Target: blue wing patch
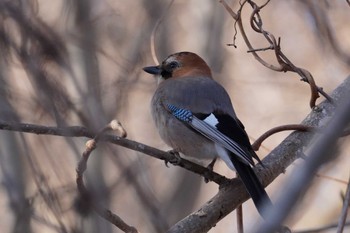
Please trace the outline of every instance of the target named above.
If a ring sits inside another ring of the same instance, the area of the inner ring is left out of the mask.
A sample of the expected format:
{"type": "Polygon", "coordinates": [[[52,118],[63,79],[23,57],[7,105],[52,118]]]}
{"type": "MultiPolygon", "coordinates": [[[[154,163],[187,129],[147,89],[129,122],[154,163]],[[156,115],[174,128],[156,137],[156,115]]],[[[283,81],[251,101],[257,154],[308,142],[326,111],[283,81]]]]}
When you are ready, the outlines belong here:
{"type": "Polygon", "coordinates": [[[166,104],[167,107],[173,116],[174,116],[178,119],[185,122],[190,123],[192,120],[193,119],[193,115],[191,111],[186,109],[182,109],[175,106],[171,104],[166,104]]]}

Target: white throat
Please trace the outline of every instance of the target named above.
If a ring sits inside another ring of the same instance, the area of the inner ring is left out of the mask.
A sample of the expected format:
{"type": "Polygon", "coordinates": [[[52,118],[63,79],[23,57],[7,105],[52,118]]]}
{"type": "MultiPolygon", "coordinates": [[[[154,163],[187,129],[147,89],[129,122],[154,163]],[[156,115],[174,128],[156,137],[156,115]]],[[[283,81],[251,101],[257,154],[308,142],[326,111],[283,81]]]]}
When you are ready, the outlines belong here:
{"type": "Polygon", "coordinates": [[[157,81],[157,85],[159,85],[162,81],[163,83],[164,79],[161,75],[157,75],[156,77],[157,81]]]}

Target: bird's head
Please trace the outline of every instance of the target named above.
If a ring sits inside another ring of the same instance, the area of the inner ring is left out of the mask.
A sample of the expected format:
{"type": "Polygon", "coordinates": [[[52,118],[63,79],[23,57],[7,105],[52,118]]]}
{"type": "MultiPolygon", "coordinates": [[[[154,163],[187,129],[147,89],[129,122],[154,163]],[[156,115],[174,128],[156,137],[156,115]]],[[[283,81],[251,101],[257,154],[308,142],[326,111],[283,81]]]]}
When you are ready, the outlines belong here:
{"type": "Polygon", "coordinates": [[[155,66],[144,67],[143,70],[148,73],[158,76],[160,81],[162,81],[171,78],[196,77],[202,76],[205,77],[212,77],[211,71],[207,64],[201,57],[194,53],[190,52],[181,52],[170,55],[159,65],[155,66]]]}

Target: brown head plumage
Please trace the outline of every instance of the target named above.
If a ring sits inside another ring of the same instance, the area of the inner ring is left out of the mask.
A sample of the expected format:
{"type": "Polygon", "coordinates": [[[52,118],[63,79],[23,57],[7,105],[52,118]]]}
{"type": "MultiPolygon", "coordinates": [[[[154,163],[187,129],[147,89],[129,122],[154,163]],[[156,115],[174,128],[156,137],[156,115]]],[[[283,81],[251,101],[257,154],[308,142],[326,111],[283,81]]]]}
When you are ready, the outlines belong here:
{"type": "Polygon", "coordinates": [[[190,52],[180,52],[171,55],[166,58],[159,66],[155,66],[147,67],[143,68],[145,72],[150,73],[156,75],[160,75],[164,79],[172,78],[193,77],[197,77],[201,76],[206,77],[212,77],[211,71],[209,67],[206,63],[201,57],[194,53],[190,52]]]}

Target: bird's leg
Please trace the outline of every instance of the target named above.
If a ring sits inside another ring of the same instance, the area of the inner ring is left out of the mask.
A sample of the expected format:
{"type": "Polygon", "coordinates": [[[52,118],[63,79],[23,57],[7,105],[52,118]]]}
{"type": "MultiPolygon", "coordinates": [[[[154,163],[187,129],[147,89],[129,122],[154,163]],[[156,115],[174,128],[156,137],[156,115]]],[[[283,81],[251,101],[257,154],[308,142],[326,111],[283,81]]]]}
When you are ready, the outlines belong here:
{"type": "Polygon", "coordinates": [[[216,157],[208,164],[207,168],[211,171],[213,171],[213,169],[217,159],[217,157],[216,157]]]}
{"type": "Polygon", "coordinates": [[[166,167],[169,167],[168,164],[169,161],[170,163],[175,165],[179,165],[181,161],[180,153],[175,149],[171,149],[173,150],[170,150],[167,152],[171,154],[175,157],[172,159],[168,161],[166,159],[165,162],[166,167]]]}
{"type": "MultiPolygon", "coordinates": [[[[217,157],[216,157],[208,164],[207,169],[210,169],[208,170],[213,171],[214,166],[217,159],[217,157]]],[[[209,181],[209,179],[208,178],[204,178],[205,183],[208,183],[209,181]]]]}

